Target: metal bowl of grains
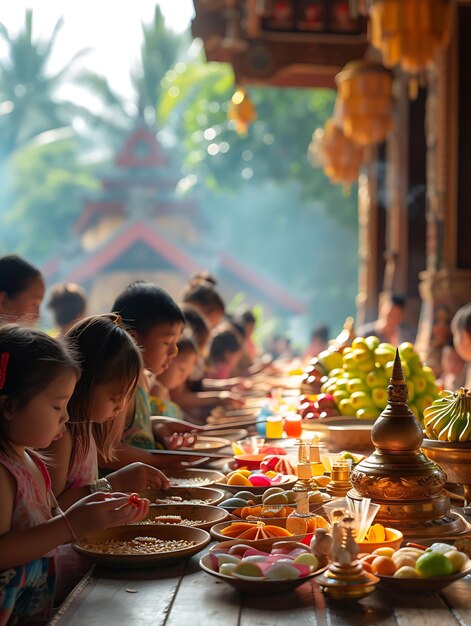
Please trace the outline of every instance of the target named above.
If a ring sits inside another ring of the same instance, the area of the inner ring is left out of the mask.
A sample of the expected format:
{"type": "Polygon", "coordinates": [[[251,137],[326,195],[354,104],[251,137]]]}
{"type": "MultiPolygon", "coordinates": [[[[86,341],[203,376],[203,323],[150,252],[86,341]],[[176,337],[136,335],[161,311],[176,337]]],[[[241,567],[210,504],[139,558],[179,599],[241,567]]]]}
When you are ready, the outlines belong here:
{"type": "Polygon", "coordinates": [[[226,495],[222,490],[206,487],[194,487],[192,488],[170,488],[164,491],[155,489],[145,490],[139,493],[140,497],[144,497],[150,500],[151,504],[164,505],[177,505],[181,504],[204,505],[216,505],[225,499],[226,495]]]}
{"type": "Polygon", "coordinates": [[[180,505],[155,505],[150,507],[148,515],[136,525],[145,526],[160,524],[169,524],[199,528],[208,530],[215,524],[226,520],[231,516],[226,510],[218,507],[201,505],[182,504],[180,505]]]}
{"type": "Polygon", "coordinates": [[[81,538],[71,545],[82,556],[98,564],[111,567],[130,567],[134,568],[151,567],[161,562],[187,558],[201,551],[210,541],[210,534],[203,529],[171,524],[173,525],[151,525],[147,526],[135,525],[117,527],[95,532],[81,538]]]}
{"type": "Polygon", "coordinates": [[[215,470],[193,469],[169,469],[165,471],[170,483],[170,487],[174,488],[207,487],[219,482],[224,479],[224,474],[215,470]]]}

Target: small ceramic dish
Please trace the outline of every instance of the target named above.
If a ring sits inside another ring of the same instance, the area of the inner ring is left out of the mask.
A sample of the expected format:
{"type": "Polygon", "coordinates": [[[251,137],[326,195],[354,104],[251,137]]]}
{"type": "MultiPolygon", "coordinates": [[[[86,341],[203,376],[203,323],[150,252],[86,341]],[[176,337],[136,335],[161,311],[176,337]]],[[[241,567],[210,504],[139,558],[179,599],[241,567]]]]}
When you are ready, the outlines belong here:
{"type": "Polygon", "coordinates": [[[381,581],[378,584],[378,588],[386,591],[398,594],[418,594],[438,592],[450,584],[466,576],[471,573],[471,560],[470,559],[460,571],[448,576],[416,578],[402,578],[391,576],[378,575],[381,581]]]}
{"type": "Polygon", "coordinates": [[[185,526],[167,525],[155,525],[145,526],[131,525],[111,528],[93,533],[81,538],[71,545],[82,556],[98,564],[115,568],[121,567],[132,568],[152,567],[161,562],[165,562],[187,558],[201,551],[210,541],[210,534],[205,530],[185,526]],[[191,542],[192,544],[172,551],[144,554],[122,554],[98,551],[98,546],[111,541],[130,541],[139,537],[150,537],[166,541],[180,541],[191,542]]]}
{"type": "Polygon", "coordinates": [[[209,487],[192,487],[188,488],[169,488],[167,491],[155,489],[144,490],[139,493],[140,497],[148,498],[152,504],[167,505],[192,504],[216,505],[223,501],[226,497],[223,491],[209,487]],[[176,501],[168,501],[175,497],[176,501]]]}
{"type": "Polygon", "coordinates": [[[375,550],[379,548],[387,547],[391,548],[395,551],[399,549],[403,541],[404,537],[402,532],[396,529],[385,527],[385,540],[381,542],[362,542],[359,544],[360,548],[360,552],[367,553],[371,553],[375,550]]]}
{"type": "Polygon", "coordinates": [[[225,510],[218,507],[207,505],[175,504],[177,505],[151,505],[148,514],[144,519],[147,523],[142,523],[134,524],[146,528],[151,525],[160,524],[183,526],[208,530],[214,525],[227,520],[231,515],[225,510]],[[171,522],[159,521],[158,516],[177,516],[194,523],[180,524],[171,522]]]}
{"type": "Polygon", "coordinates": [[[246,468],[250,470],[257,470],[260,468],[260,464],[266,456],[265,454],[242,454],[233,456],[235,460],[237,468],[246,468]]]}

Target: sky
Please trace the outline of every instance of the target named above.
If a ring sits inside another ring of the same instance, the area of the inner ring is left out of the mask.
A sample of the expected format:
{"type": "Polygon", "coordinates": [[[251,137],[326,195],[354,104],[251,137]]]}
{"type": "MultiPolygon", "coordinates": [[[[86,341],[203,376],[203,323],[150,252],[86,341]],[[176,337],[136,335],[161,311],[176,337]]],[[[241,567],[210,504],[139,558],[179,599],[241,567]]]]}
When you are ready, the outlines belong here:
{"type": "MultiPolygon", "coordinates": [[[[86,47],[94,49],[79,62],[84,67],[107,76],[111,85],[125,96],[129,90],[129,69],[135,63],[141,39],[141,22],[149,22],[153,15],[155,3],[159,5],[169,27],[176,31],[181,32],[187,28],[194,13],[194,9],[192,0],[112,0],[12,0],[0,3],[0,22],[4,24],[11,33],[15,33],[23,22],[25,8],[33,8],[33,33],[47,38],[58,19],[63,15],[64,25],[57,38],[54,56],[51,63],[51,70],[58,70],[67,63],[76,51],[86,47]]],[[[5,53],[5,49],[0,42],[0,59],[5,53]]]]}

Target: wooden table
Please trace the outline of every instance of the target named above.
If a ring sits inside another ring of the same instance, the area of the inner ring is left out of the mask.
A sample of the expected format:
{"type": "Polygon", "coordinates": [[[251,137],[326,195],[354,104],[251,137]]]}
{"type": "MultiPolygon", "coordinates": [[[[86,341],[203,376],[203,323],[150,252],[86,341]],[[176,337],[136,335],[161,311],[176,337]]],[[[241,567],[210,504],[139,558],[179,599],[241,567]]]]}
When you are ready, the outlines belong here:
{"type": "Polygon", "coordinates": [[[198,564],[201,553],[186,561],[156,569],[116,571],[96,567],[86,576],[62,605],[48,626],[158,626],[393,626],[471,626],[471,575],[454,583],[440,593],[417,596],[392,596],[377,590],[372,595],[357,603],[343,605],[327,600],[315,583],[307,582],[289,595],[260,598],[240,597],[232,588],[201,571],[198,564]]]}

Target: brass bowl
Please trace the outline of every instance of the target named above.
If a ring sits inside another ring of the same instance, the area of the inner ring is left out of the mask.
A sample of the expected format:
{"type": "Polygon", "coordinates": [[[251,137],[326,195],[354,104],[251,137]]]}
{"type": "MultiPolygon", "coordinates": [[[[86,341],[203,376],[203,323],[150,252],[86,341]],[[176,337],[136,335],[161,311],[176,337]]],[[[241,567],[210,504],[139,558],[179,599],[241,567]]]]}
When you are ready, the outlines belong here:
{"type": "Polygon", "coordinates": [[[471,573],[471,560],[469,560],[460,571],[448,576],[416,578],[401,578],[390,576],[379,575],[380,581],[377,587],[383,590],[395,594],[427,594],[437,592],[459,579],[464,577],[471,573]]]}
{"type": "Polygon", "coordinates": [[[454,442],[440,441],[424,438],[422,445],[423,450],[427,457],[440,465],[447,475],[447,481],[451,483],[462,485],[464,489],[464,495],[467,503],[471,501],[471,442],[454,442]]]}
{"type": "Polygon", "coordinates": [[[402,532],[398,530],[391,528],[385,527],[385,540],[381,542],[367,542],[365,541],[359,544],[361,553],[371,553],[378,548],[387,547],[393,548],[395,551],[399,549],[403,541],[404,537],[402,532]]]}

